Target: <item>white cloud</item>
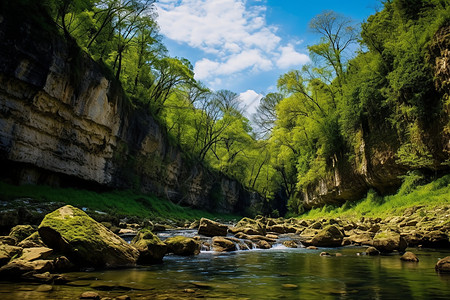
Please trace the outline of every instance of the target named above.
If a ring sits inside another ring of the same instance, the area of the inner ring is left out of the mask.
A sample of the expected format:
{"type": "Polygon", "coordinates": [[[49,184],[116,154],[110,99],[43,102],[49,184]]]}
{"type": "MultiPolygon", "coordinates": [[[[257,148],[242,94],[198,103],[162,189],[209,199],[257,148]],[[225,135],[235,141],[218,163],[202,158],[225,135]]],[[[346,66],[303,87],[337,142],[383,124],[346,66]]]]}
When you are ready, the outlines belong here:
{"type": "Polygon", "coordinates": [[[240,97],[239,98],[242,103],[246,113],[248,117],[249,116],[255,113],[261,99],[262,99],[263,95],[257,93],[253,90],[247,90],[246,92],[240,93],[240,97]]]}
{"type": "Polygon", "coordinates": [[[310,60],[310,59],[307,55],[297,52],[292,44],[288,44],[288,45],[284,47],[280,47],[281,53],[281,55],[276,62],[277,66],[280,68],[290,68],[288,67],[303,65],[311,61],[310,60]]]}
{"type": "Polygon", "coordinates": [[[245,72],[256,72],[273,70],[275,67],[284,68],[309,62],[307,55],[297,52],[292,44],[283,44],[281,38],[277,33],[277,27],[267,25],[265,1],[253,1],[251,5],[247,5],[247,0],[160,0],[157,5],[158,11],[158,22],[162,34],[175,41],[203,51],[206,55],[202,59],[194,63],[195,78],[209,83],[218,82],[217,78],[245,72]]]}

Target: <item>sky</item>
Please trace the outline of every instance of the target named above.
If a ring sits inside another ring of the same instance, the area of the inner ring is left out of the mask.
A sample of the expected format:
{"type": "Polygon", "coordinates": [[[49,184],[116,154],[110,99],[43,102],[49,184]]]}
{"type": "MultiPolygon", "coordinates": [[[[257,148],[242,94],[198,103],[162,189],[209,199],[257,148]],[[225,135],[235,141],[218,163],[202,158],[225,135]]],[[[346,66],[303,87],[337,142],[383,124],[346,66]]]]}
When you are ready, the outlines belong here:
{"type": "Polygon", "coordinates": [[[297,69],[310,62],[307,46],[317,43],[320,37],[312,32],[308,27],[310,19],[326,10],[331,10],[353,19],[357,25],[381,8],[380,0],[348,0],[344,1],[318,0],[159,0],[157,4],[158,23],[170,56],[187,58],[194,67],[195,79],[204,83],[212,90],[228,89],[239,94],[245,114],[248,118],[255,112],[261,98],[268,93],[276,91],[276,83],[279,76],[293,69],[297,69]]]}

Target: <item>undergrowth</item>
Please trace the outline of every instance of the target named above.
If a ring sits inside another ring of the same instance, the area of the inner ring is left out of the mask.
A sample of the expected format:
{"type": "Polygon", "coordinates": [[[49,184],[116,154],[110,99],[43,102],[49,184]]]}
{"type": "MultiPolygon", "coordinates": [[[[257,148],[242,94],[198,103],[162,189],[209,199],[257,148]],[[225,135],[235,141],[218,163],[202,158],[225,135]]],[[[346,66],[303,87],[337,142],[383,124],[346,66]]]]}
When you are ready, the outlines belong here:
{"type": "Polygon", "coordinates": [[[299,217],[311,219],[316,218],[324,218],[349,217],[356,218],[364,216],[371,217],[384,217],[402,214],[406,208],[416,205],[422,205],[431,208],[442,205],[450,205],[450,175],[444,176],[430,183],[424,185],[412,187],[412,182],[418,182],[417,174],[412,174],[406,177],[397,194],[381,197],[374,190],[370,190],[365,198],[359,201],[351,202],[347,201],[344,205],[340,206],[327,205],[321,208],[312,209],[299,217]]]}
{"type": "Polygon", "coordinates": [[[194,209],[177,205],[169,201],[152,196],[136,193],[130,190],[120,190],[104,192],[97,192],[85,190],[69,188],[57,188],[41,185],[30,185],[18,186],[0,182],[0,199],[4,201],[10,201],[19,198],[31,198],[38,202],[61,202],[81,208],[87,208],[91,210],[105,212],[108,214],[118,216],[133,216],[155,220],[161,219],[182,220],[192,220],[199,219],[203,217],[213,219],[231,220],[241,217],[233,215],[213,213],[201,210],[194,209]]]}

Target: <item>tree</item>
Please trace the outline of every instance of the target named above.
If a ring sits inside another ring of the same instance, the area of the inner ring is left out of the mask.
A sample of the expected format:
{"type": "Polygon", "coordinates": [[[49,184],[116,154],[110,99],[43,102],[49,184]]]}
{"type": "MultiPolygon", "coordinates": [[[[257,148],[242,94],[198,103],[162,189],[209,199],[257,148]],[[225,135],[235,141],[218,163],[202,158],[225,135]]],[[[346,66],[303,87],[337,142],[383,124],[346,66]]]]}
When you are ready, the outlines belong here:
{"type": "Polygon", "coordinates": [[[344,56],[344,51],[348,50],[351,45],[357,41],[357,34],[355,29],[352,24],[352,20],[336,13],[332,11],[326,11],[312,19],[309,26],[316,33],[321,34],[321,43],[308,47],[312,55],[316,58],[324,59],[327,64],[332,67],[336,76],[340,88],[342,88],[346,60],[344,56]]]}
{"type": "Polygon", "coordinates": [[[283,99],[283,95],[279,93],[270,93],[263,97],[260,101],[259,105],[256,112],[253,117],[253,121],[257,126],[262,136],[268,136],[272,129],[277,118],[276,113],[276,107],[281,100],[283,99]]]}

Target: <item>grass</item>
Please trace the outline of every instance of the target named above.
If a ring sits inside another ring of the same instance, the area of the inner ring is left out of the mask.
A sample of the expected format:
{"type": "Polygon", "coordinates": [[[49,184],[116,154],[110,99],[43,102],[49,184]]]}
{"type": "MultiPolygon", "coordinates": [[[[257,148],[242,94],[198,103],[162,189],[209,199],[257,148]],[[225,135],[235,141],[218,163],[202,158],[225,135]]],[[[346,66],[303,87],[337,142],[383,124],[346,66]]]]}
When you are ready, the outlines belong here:
{"type": "Polygon", "coordinates": [[[358,218],[363,216],[368,217],[384,217],[402,214],[406,208],[418,205],[422,205],[431,209],[437,206],[446,205],[450,205],[450,175],[444,176],[430,183],[424,185],[412,187],[412,180],[416,181],[417,176],[414,174],[405,179],[397,194],[383,197],[379,196],[375,191],[370,190],[365,198],[356,202],[347,202],[341,207],[328,205],[321,208],[313,209],[298,217],[301,218],[311,219],[320,218],[332,218],[341,217],[358,218]]]}
{"type": "Polygon", "coordinates": [[[56,188],[48,186],[38,185],[30,185],[18,186],[0,182],[0,200],[9,201],[19,198],[31,198],[38,202],[60,202],[80,208],[84,207],[94,211],[100,211],[105,212],[111,215],[124,216],[134,216],[142,218],[148,218],[152,220],[164,219],[179,220],[193,220],[202,218],[219,219],[226,220],[239,219],[240,217],[236,215],[213,213],[181,206],[165,200],[152,196],[136,193],[130,190],[126,190],[101,192],[69,188],[56,188]]]}

